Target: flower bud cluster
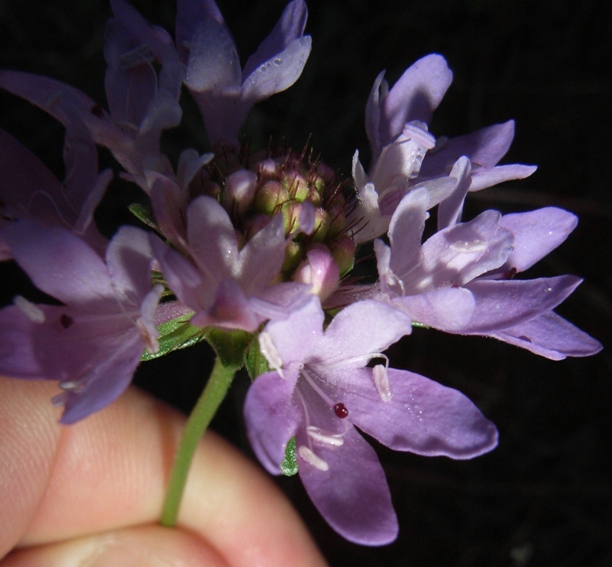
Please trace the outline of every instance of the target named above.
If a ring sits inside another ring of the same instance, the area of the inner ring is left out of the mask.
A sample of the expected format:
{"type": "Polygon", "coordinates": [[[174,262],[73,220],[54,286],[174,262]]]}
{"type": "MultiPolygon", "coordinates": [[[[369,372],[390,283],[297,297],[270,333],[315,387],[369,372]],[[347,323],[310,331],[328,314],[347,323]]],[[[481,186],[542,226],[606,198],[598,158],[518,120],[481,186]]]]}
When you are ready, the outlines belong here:
{"type": "MultiPolygon", "coordinates": [[[[339,277],[349,272],[354,262],[355,246],[347,219],[351,206],[347,182],[331,168],[305,151],[300,152],[284,147],[250,153],[245,147],[236,149],[221,147],[189,188],[191,195],[205,194],[219,201],[231,218],[241,243],[246,243],[276,215],[281,213],[288,243],[281,272],[277,278],[281,281],[296,280],[305,283],[314,283],[305,276],[305,271],[310,264],[310,252],[316,250],[316,257],[328,256],[326,277],[335,274],[335,290],[339,277]]],[[[324,289],[330,288],[331,282],[323,284],[324,289]]]]}

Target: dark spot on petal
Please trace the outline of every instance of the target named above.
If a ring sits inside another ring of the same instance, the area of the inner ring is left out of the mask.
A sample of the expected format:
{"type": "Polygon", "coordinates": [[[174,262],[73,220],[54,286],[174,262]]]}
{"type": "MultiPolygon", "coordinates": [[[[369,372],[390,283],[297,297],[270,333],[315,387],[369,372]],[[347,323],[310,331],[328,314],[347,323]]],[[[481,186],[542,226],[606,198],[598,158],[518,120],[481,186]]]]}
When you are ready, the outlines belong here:
{"type": "Polygon", "coordinates": [[[90,110],[91,113],[99,118],[101,118],[105,115],[102,108],[98,103],[94,104],[90,110]]]}
{"type": "Polygon", "coordinates": [[[514,268],[512,268],[503,274],[502,278],[508,280],[512,279],[516,274],[517,273],[517,269],[513,267],[514,268]]]}
{"type": "Polygon", "coordinates": [[[346,418],[349,414],[349,412],[345,405],[341,403],[336,403],[333,408],[336,415],[338,417],[342,419],[346,418]]]}
{"type": "Polygon", "coordinates": [[[60,317],[60,322],[61,326],[65,329],[68,329],[74,322],[73,318],[72,318],[66,314],[62,314],[60,317]]]}

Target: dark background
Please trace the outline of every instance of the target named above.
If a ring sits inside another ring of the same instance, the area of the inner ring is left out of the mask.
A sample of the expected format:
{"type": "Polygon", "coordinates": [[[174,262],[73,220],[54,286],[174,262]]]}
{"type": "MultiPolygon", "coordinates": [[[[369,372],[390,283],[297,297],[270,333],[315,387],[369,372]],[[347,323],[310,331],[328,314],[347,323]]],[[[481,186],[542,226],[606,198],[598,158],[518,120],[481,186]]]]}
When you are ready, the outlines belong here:
{"type": "MultiPolygon", "coordinates": [[[[374,78],[385,67],[391,85],[411,62],[432,51],[446,56],[456,77],[430,127],[434,135],[457,135],[512,118],[517,120],[517,137],[504,163],[536,163],[540,170],[530,178],[472,195],[465,219],[488,207],[510,213],[554,204],[578,213],[581,223],[569,239],[526,276],[574,273],[587,280],[557,311],[607,345],[612,347],[611,192],[612,3],[607,0],[351,0],[311,0],[307,32],[313,36],[313,51],[301,79],[290,90],[257,107],[246,128],[254,144],[266,145],[270,134],[300,148],[307,142],[331,165],[349,174],[351,157],[358,147],[365,162],[368,156],[362,113],[374,78]]],[[[465,392],[500,429],[500,445],[493,453],[466,463],[394,453],[378,446],[400,522],[400,538],[388,547],[368,549],[348,543],[331,531],[313,508],[296,477],[278,481],[296,505],[331,565],[448,566],[612,566],[612,431],[611,357],[609,349],[594,357],[552,362],[493,340],[458,337],[419,329],[390,350],[392,366],[413,370],[465,392]]],[[[69,82],[103,103],[103,27],[110,10],[106,2],[65,0],[44,1],[4,0],[0,3],[0,66],[44,74],[69,82]]],[[[187,411],[201,389],[210,366],[210,352],[204,344],[140,367],[136,383],[187,411]]],[[[5,93],[0,93],[1,126],[20,139],[61,176],[62,129],[43,113],[5,93]]],[[[273,25],[285,4],[281,1],[227,2],[219,2],[244,60],[273,25]]],[[[214,426],[248,453],[240,411],[248,379],[238,379],[214,426]]],[[[164,138],[170,153],[190,144],[202,151],[207,147],[198,116],[188,106],[181,130],[164,138]]],[[[135,196],[118,180],[97,217],[107,230],[123,218],[122,208],[135,196]]],[[[173,0],[133,2],[149,20],[173,30],[173,0]]],[[[2,292],[9,293],[9,277],[3,275],[2,292]]],[[[100,162],[113,163],[104,151],[100,162]]]]}

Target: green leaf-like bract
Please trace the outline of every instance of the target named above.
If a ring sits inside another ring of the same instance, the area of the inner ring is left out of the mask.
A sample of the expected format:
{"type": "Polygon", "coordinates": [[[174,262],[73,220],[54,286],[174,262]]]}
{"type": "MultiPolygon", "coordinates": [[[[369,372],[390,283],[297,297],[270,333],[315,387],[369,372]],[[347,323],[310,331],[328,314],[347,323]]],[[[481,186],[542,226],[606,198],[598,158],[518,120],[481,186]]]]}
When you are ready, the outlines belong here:
{"type": "Polygon", "coordinates": [[[267,362],[260,350],[258,340],[253,340],[248,348],[245,363],[246,368],[252,381],[258,376],[270,370],[267,362]]]}
{"type": "Polygon", "coordinates": [[[206,333],[206,338],[215,351],[224,366],[240,368],[245,364],[246,352],[253,338],[252,334],[242,330],[228,331],[212,328],[206,333]]]}
{"type": "Polygon", "coordinates": [[[159,228],[154,218],[151,208],[143,204],[139,203],[133,203],[128,206],[128,210],[141,221],[146,225],[150,227],[159,232],[159,228]]]}
{"type": "Polygon", "coordinates": [[[145,350],[142,355],[141,360],[145,361],[154,359],[164,355],[171,351],[188,347],[193,345],[203,339],[204,334],[202,329],[192,326],[188,321],[184,315],[176,319],[174,319],[162,324],[158,328],[159,336],[159,348],[157,352],[151,353],[145,350]]]}
{"type": "Polygon", "coordinates": [[[283,461],[280,466],[282,472],[284,476],[292,476],[298,473],[298,467],[296,453],[296,442],[295,437],[292,437],[287,444],[285,453],[285,457],[283,461]]]}

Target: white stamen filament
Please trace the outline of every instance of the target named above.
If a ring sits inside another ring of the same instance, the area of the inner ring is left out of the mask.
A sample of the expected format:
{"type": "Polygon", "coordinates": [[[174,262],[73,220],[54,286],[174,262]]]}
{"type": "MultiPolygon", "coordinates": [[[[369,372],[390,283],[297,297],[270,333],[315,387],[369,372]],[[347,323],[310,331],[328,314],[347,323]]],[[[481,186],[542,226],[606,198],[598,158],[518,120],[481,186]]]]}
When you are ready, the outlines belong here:
{"type": "Polygon", "coordinates": [[[67,391],[71,391],[76,389],[81,386],[82,382],[79,380],[66,380],[58,383],[59,386],[62,390],[67,391]]]}
{"type": "Polygon", "coordinates": [[[119,58],[124,69],[127,70],[137,66],[142,63],[147,63],[150,67],[154,59],[151,52],[151,47],[147,44],[142,44],[127,52],[121,54],[119,58]]]}
{"type": "Polygon", "coordinates": [[[317,469],[323,471],[329,470],[329,466],[328,463],[316,455],[312,450],[305,446],[299,446],[298,451],[299,455],[308,463],[317,469]]]}
{"type": "Polygon", "coordinates": [[[45,322],[46,318],[44,312],[39,307],[22,296],[18,295],[13,298],[14,305],[19,308],[22,313],[31,321],[35,323],[42,324],[45,322]]]}
{"type": "Polygon", "coordinates": [[[390,389],[387,371],[387,368],[381,364],[378,364],[373,367],[373,377],[376,388],[379,395],[383,402],[387,402],[391,400],[392,396],[390,389]]]}
{"type": "Polygon", "coordinates": [[[315,426],[308,426],[306,429],[308,434],[312,439],[321,443],[329,446],[338,447],[343,445],[343,434],[331,434],[324,432],[319,428],[315,426]]]}
{"type": "Polygon", "coordinates": [[[310,374],[304,366],[301,370],[301,374],[313,389],[330,407],[334,406],[336,402],[335,402],[317,385],[315,381],[310,374]]]}
{"type": "Polygon", "coordinates": [[[152,327],[146,325],[142,318],[138,318],[136,322],[136,326],[141,336],[145,345],[146,350],[151,354],[155,354],[159,349],[159,343],[157,334],[157,330],[155,327],[151,328],[152,327]]]}
{"type": "Polygon", "coordinates": [[[344,365],[347,363],[352,364],[350,363],[356,362],[366,364],[373,359],[380,358],[385,360],[385,367],[388,367],[389,363],[388,357],[384,353],[372,352],[374,353],[369,353],[341,359],[342,360],[330,361],[326,360],[325,362],[326,366],[344,365]]]}
{"type": "Polygon", "coordinates": [[[270,335],[266,331],[259,334],[259,343],[261,352],[269,364],[272,369],[277,371],[281,378],[285,378],[281,369],[283,362],[276,348],[270,335]]]}

